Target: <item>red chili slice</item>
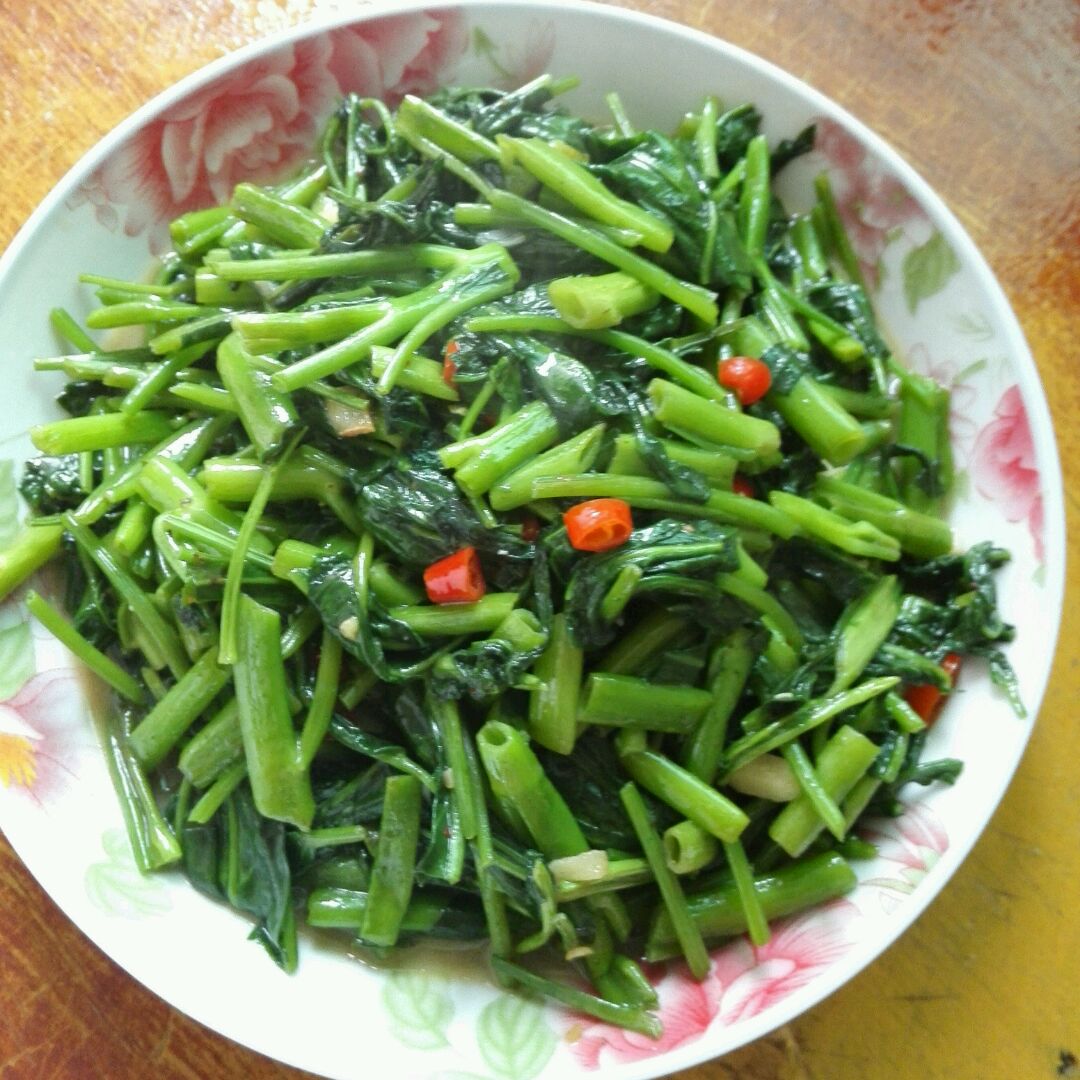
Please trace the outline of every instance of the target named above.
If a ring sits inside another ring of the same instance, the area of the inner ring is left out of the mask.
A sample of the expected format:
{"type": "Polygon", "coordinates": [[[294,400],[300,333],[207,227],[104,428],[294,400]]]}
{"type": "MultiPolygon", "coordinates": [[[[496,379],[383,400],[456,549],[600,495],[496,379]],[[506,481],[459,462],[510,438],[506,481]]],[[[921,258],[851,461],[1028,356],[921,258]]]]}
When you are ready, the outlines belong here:
{"type": "Polygon", "coordinates": [[[469,546],[461,549],[425,568],[423,576],[426,591],[429,599],[435,604],[446,604],[475,602],[485,594],[486,585],[475,548],[469,546]]]}
{"type": "Polygon", "coordinates": [[[563,518],[571,545],[578,550],[597,552],[606,551],[622,545],[631,535],[633,524],[629,505],[622,500],[613,498],[600,498],[577,504],[564,513],[563,518]]]}
{"type": "Polygon", "coordinates": [[[757,497],[755,488],[751,482],[743,476],[737,474],[732,477],[732,490],[734,493],[747,498],[754,499],[757,497]]]}
{"type": "MultiPolygon", "coordinates": [[[[928,726],[933,724],[944,701],[946,694],[936,684],[917,684],[910,687],[905,694],[906,702],[928,726]]],[[[955,685],[956,676],[961,665],[961,657],[954,653],[948,653],[939,664],[949,677],[950,688],[955,685]]]]}
{"type": "Polygon", "coordinates": [[[717,377],[721,385],[734,392],[743,406],[751,405],[761,399],[768,391],[771,385],[771,372],[767,364],[756,358],[745,356],[734,356],[718,362],[717,377]]]}
{"type": "Polygon", "coordinates": [[[442,377],[445,383],[452,386],[457,372],[457,366],[453,358],[460,350],[460,347],[456,340],[452,339],[446,343],[444,351],[443,360],[442,377]]]}

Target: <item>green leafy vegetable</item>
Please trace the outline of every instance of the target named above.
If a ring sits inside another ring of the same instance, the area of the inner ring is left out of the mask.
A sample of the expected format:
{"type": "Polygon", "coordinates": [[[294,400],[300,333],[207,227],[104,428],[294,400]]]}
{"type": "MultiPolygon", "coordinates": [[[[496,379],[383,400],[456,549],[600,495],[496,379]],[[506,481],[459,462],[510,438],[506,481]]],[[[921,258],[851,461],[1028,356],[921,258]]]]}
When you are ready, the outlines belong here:
{"type": "MultiPolygon", "coordinates": [[[[558,106],[571,81],[542,76],[515,90],[462,87],[390,105],[349,95],[337,106],[300,174],[275,187],[239,182],[226,203],[184,213],[151,282],[84,276],[99,300],[86,324],[142,336],[132,349],[99,348],[63,311],[52,322],[79,352],[34,362],[69,379],[60,400],[69,417],[39,426],[20,487],[31,517],[20,529],[13,488],[0,553],[0,601],[57,558],[70,622],[34,590],[25,605],[118,694],[105,718],[105,751],[136,862],[147,872],[178,863],[196,888],[252,918],[253,935],[285,970],[295,967],[299,918],[380,954],[424,940],[487,941],[499,981],[655,1038],[657,996],[638,960],[684,954],[696,978],[708,971],[707,944],[745,932],[761,946],[773,920],[849,892],[856,880],[847,858],[866,854],[851,833],[866,812],[899,813],[904,785],[958,782],[961,762],[924,760],[926,725],[906,698],[918,687],[949,691],[948,655],[985,658],[994,682],[1023,710],[1005,649],[1014,632],[998,610],[995,575],[1009,556],[986,542],[960,552],[940,511],[953,479],[946,390],[891,357],[824,176],[811,213],[790,215],[772,184],[777,171],[813,146],[813,127],[770,146],[755,107],[709,97],[670,132],[636,129],[615,94],[607,127],[558,106]],[[716,372],[731,355],[761,357],[772,376],[767,394],[744,406],[716,372]],[[613,530],[576,528],[592,511],[613,530]]],[[[493,1076],[528,1079],[544,1070],[556,1046],[537,1006],[503,993],[480,1016],[480,1050],[493,1076]]],[[[400,969],[383,992],[398,1038],[415,1049],[446,1047],[454,1002],[443,982],[400,969]]],[[[904,289],[912,311],[955,271],[956,257],[938,235],[904,257],[904,289]]],[[[0,680],[11,696],[32,671],[30,626],[12,616],[0,626],[0,680]]]]}

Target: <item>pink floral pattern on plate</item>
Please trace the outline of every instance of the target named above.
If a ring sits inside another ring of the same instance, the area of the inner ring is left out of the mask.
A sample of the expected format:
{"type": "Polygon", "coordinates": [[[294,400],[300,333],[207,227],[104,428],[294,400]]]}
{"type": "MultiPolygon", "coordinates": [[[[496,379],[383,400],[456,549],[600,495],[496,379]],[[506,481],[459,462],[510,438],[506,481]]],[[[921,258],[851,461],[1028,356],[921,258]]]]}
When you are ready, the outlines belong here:
{"type": "Polygon", "coordinates": [[[949,435],[954,454],[967,462],[978,433],[978,425],[971,415],[978,403],[978,391],[968,379],[972,367],[961,368],[955,361],[946,358],[932,357],[927,346],[919,342],[908,351],[905,365],[912,371],[931,378],[950,393],[949,435]]]}
{"type": "MultiPolygon", "coordinates": [[[[588,1070],[599,1069],[607,1065],[639,1061],[676,1049],[701,1037],[715,1023],[725,1026],[744,1022],[761,1014],[809,983],[844,956],[859,937],[860,907],[850,899],[840,899],[773,924],[771,941],[756,949],[743,937],[714,952],[709,974],[701,984],[692,978],[685,964],[657,965],[648,971],[661,999],[658,1012],[664,1031],[657,1041],[610,1025],[579,1019],[565,1034],[579,1063],[588,1070]]],[[[948,849],[950,840],[939,818],[924,802],[908,804],[900,818],[874,820],[860,834],[878,847],[880,858],[898,869],[863,882],[853,898],[878,896],[884,914],[892,914],[948,849]]]]}
{"type": "Polygon", "coordinates": [[[607,1064],[637,1061],[665,1053],[698,1039],[714,1022],[725,1025],[740,1023],[760,1014],[805,985],[845,954],[854,940],[853,925],[860,916],[857,906],[843,899],[814,910],[773,924],[771,941],[756,950],[746,939],[739,939],[712,954],[712,968],[701,984],[694,980],[683,963],[658,970],[659,1015],[664,1033],[656,1040],[603,1023],[587,1022],[583,1029],[576,1026],[567,1034],[573,1040],[572,1050],[582,1067],[596,1070],[607,1064]]]}
{"type": "Polygon", "coordinates": [[[517,39],[497,43],[480,27],[475,28],[473,35],[473,47],[475,52],[486,59],[493,69],[495,78],[492,83],[506,89],[513,89],[530,81],[551,70],[551,59],[555,45],[555,25],[551,19],[530,21],[528,33],[517,39]]]}
{"type": "Polygon", "coordinates": [[[70,765],[77,747],[93,736],[86,730],[83,688],[74,669],[61,668],[39,673],[31,678],[16,694],[0,704],[0,785],[28,796],[41,806],[73,776],[70,765]]]}
{"type": "Polygon", "coordinates": [[[862,886],[880,889],[881,908],[889,915],[896,910],[904,898],[912,893],[949,847],[949,837],[937,814],[926,803],[911,803],[900,817],[893,819],[878,819],[867,824],[860,832],[862,837],[877,846],[880,858],[897,866],[897,872],[867,879],[862,886]]]}
{"type": "Polygon", "coordinates": [[[906,225],[926,222],[926,213],[896,177],[879,162],[859,140],[838,123],[828,118],[817,118],[815,150],[825,158],[830,168],[830,176],[837,207],[868,284],[875,289],[880,283],[880,259],[890,240],[906,225]]]}
{"type": "Polygon", "coordinates": [[[998,505],[1008,522],[1026,522],[1034,543],[1036,556],[1040,563],[1044,562],[1043,501],[1030,423],[1019,387],[1014,384],[1006,389],[995,406],[993,419],[981,429],[975,441],[971,469],[975,485],[980,494],[998,505]]]}
{"type": "Polygon", "coordinates": [[[166,223],[183,212],[228,201],[234,185],[242,179],[262,184],[289,175],[311,151],[321,126],[341,96],[351,92],[395,101],[407,93],[429,93],[441,84],[468,44],[462,12],[447,10],[385,17],[306,38],[262,56],[190,95],[141,128],[99,168],[68,202],[70,208],[89,201],[102,225],[113,230],[122,221],[125,234],[136,237],[149,229],[151,249],[161,251],[167,242],[166,223]]]}

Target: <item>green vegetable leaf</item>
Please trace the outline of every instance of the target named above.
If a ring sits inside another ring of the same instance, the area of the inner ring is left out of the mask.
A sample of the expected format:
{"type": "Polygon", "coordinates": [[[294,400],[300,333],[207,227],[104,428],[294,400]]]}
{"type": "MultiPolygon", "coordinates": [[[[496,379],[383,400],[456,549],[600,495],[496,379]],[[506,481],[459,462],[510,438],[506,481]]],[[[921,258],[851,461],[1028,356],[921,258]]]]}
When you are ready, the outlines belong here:
{"type": "Polygon", "coordinates": [[[665,518],[650,526],[636,530],[625,544],[610,552],[578,560],[570,574],[566,590],[565,608],[575,642],[591,647],[606,645],[615,634],[615,625],[604,609],[604,600],[615,583],[628,567],[635,568],[639,575],[635,590],[639,592],[665,592],[673,597],[666,602],[670,608],[679,603],[678,596],[694,606],[695,615],[707,624],[739,617],[734,608],[717,603],[718,595],[707,578],[718,571],[730,571],[737,568],[736,536],[731,529],[705,521],[686,522],[672,518],[665,518]]]}
{"type": "Polygon", "coordinates": [[[784,344],[777,344],[768,347],[761,355],[761,360],[769,366],[771,374],[771,388],[774,393],[784,396],[790,394],[795,385],[804,375],[814,373],[808,356],[784,344]]]}
{"type": "Polygon", "coordinates": [[[330,733],[335,739],[356,752],[381,762],[400,772],[412,775],[424,786],[430,790],[436,790],[435,781],[424,769],[411,759],[405,749],[361,730],[340,716],[333,716],[330,727],[330,733]]]}
{"type": "Polygon", "coordinates": [[[421,1050],[433,1050],[449,1045],[446,1029],[454,1014],[454,1004],[445,982],[419,971],[397,971],[388,976],[382,994],[383,1002],[393,1021],[392,1032],[397,1039],[411,1048],[421,1050]]]}
{"type": "Polygon", "coordinates": [[[822,312],[836,320],[856,339],[862,343],[868,355],[884,359],[889,351],[878,330],[870,303],[862,286],[855,283],[834,283],[815,286],[810,292],[809,298],[822,312]]]}
{"type": "Polygon", "coordinates": [[[480,1016],[476,1033],[481,1052],[487,1065],[500,1080],[531,1080],[541,1072],[553,1054],[556,1044],[556,1036],[544,1021],[543,1008],[521,997],[503,995],[485,1007],[480,1016]]]}
{"type": "Polygon", "coordinates": [[[816,125],[809,125],[803,129],[793,138],[781,140],[770,154],[770,166],[771,172],[774,176],[782,169],[793,160],[812,151],[814,147],[816,135],[816,125]]]}
{"type": "MultiPolygon", "coordinates": [[[[594,166],[593,172],[620,195],[672,224],[675,236],[672,258],[681,261],[680,272],[711,287],[731,285],[744,290],[750,287],[751,267],[732,213],[726,208],[716,208],[684,145],[655,132],[643,133],[626,153],[606,164],[594,166]]],[[[717,149],[722,169],[727,169],[741,156],[761,119],[754,111],[728,121],[723,117],[717,133],[717,149]]]]}
{"type": "Polygon", "coordinates": [[[532,559],[535,549],[506,530],[488,529],[483,525],[451,479],[433,466],[438,463],[420,454],[396,460],[377,477],[363,484],[357,508],[366,526],[402,561],[426,565],[458,547],[471,545],[484,554],[498,557],[500,561],[523,563],[532,559]]]}
{"type": "MultiPolygon", "coordinates": [[[[58,513],[75,508],[84,496],[80,482],[80,465],[78,453],[58,456],[43,456],[32,459],[26,463],[20,489],[23,496],[37,514],[47,514],[58,513]]],[[[0,486],[5,481],[0,477],[0,486]]]]}
{"type": "Polygon", "coordinates": [[[926,243],[913,249],[905,255],[902,266],[905,299],[910,312],[914,313],[920,302],[935,295],[943,289],[949,280],[960,268],[960,261],[940,231],[936,230],[926,243]]]}
{"type": "MultiPolygon", "coordinates": [[[[299,922],[376,942],[489,941],[499,978],[464,1026],[450,975],[418,964],[390,964],[379,987],[384,1024],[403,1047],[429,1055],[434,1080],[534,1080],[565,1068],[546,1000],[655,1038],[657,1000],[631,954],[663,959],[679,948],[619,793],[632,774],[657,830],[702,816],[726,837],[736,821],[708,785],[775,749],[791,760],[811,809],[783,846],[796,851],[824,821],[842,846],[774,866],[760,828],[745,831],[735,880],[717,854],[686,897],[710,941],[742,933],[748,888],[770,920],[844,893],[856,884],[837,809],[899,814],[902,785],[956,781],[958,761],[923,761],[926,737],[898,701],[912,685],[951,690],[945,656],[976,657],[1022,713],[994,579],[1007,554],[985,543],[956,552],[939,504],[964,490],[948,449],[948,389],[892,360],[824,173],[813,211],[792,217],[771,177],[814,143],[812,126],[780,142],[753,104],[706,99],[668,134],[635,126],[638,103],[607,94],[612,123],[594,124],[560,103],[577,79],[540,75],[513,89],[457,85],[400,107],[348,93],[335,105],[302,173],[271,189],[244,182],[231,202],[186,212],[168,225],[175,251],[151,282],[82,275],[102,304],[85,322],[146,336],[142,348],[103,350],[60,308],[51,320],[74,351],[32,364],[69,380],[58,401],[69,416],[34,432],[40,456],[25,465],[0,460],[0,596],[7,598],[51,558],[74,629],[140,683],[145,704],[113,702],[99,719],[125,829],[111,830],[82,879],[91,904],[111,916],[143,918],[167,909],[172,890],[144,872],[176,864],[197,890],[244,915],[252,937],[287,972],[296,966],[299,922]],[[572,546],[563,516],[573,503],[621,498],[634,513],[626,542],[596,551],[572,546]],[[242,574],[244,607],[233,692],[221,683],[222,591],[230,558],[256,519],[242,574]],[[742,416],[712,374],[728,354],[761,357],[772,373],[771,393],[742,416]],[[486,594],[472,604],[440,604],[431,565],[464,548],[476,549],[486,594]],[[591,993],[500,959],[507,954],[583,955],[605,960],[591,993]],[[600,880],[557,882],[548,858],[593,849],[608,855],[600,880]],[[286,740],[253,739],[251,701],[262,693],[286,740]],[[264,467],[287,428],[303,445],[271,478],[264,467]],[[833,774],[828,753],[846,729],[858,752],[833,774]],[[232,322],[244,345],[244,371],[229,362],[232,322]],[[175,744],[188,789],[162,755],[175,744]],[[43,528],[19,527],[27,509],[43,528]]],[[[913,314],[927,297],[954,308],[959,256],[930,225],[888,264],[913,314]]],[[[976,349],[950,386],[1007,368],[987,316],[964,304],[942,313],[948,339],[976,349]]],[[[0,702],[34,675],[36,638],[18,601],[0,603],[0,702]]],[[[520,65],[499,37],[475,27],[469,40],[477,65],[510,86],[520,65]]]]}
{"type": "Polygon", "coordinates": [[[292,915],[290,870],[285,851],[284,828],[281,823],[261,817],[256,810],[249,790],[243,786],[233,794],[220,812],[206,825],[186,823],[182,836],[185,873],[197,889],[253,916],[258,922],[250,937],[259,942],[282,968],[290,971],[295,965],[295,925],[292,915]]]}
{"type": "Polygon", "coordinates": [[[476,700],[484,700],[514,685],[525,673],[539,655],[541,648],[522,652],[509,642],[496,638],[475,642],[440,659],[432,671],[432,687],[437,696],[443,698],[458,698],[469,696],[476,700]]]}
{"type": "Polygon", "coordinates": [[[561,792],[592,847],[631,850],[636,846],[636,836],[617,795],[623,779],[611,739],[587,732],[577,740],[572,754],[559,754],[540,749],[538,755],[546,773],[561,792]]]}

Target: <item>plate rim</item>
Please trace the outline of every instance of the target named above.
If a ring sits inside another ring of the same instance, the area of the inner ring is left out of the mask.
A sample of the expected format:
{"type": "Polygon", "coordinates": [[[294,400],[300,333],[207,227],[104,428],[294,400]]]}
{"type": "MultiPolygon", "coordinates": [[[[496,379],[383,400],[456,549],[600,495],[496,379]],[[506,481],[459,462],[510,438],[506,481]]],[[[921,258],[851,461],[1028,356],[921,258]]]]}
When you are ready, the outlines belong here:
{"type": "MultiPolygon", "coordinates": [[[[544,13],[574,12],[680,37],[743,64],[808,101],[812,107],[838,121],[889,166],[943,232],[994,307],[1029,415],[1043,491],[1053,496],[1044,500],[1046,596],[1052,603],[1052,623],[1035,693],[1028,694],[1029,718],[1014,759],[986,800],[974,826],[952,839],[949,848],[883,931],[856,945],[807,985],[740,1025],[740,1047],[762,1037],[823,1001],[864,969],[908,931],[940,893],[986,831],[1022,761],[1042,705],[1058,643],[1065,592],[1066,553],[1063,480],[1056,436],[1039,370],[1016,313],[982,253],[944,199],[892,145],[849,110],[810,83],[749,50],[710,33],[659,16],[587,0],[370,0],[349,11],[313,18],[256,39],[201,66],[151,97],[102,136],[63,174],[15,234],[0,258],[0,297],[25,248],[48,218],[125,140],[168,107],[226,73],[287,44],[346,26],[360,24],[385,16],[456,10],[472,13],[515,8],[544,13]]],[[[48,897],[97,949],[159,998],[216,1033],[263,1056],[305,1070],[302,1060],[268,1052],[224,1031],[216,1020],[138,977],[85,927],[87,922],[73,906],[56,899],[39,880],[22,849],[8,838],[14,851],[48,897]]],[[[652,1080],[734,1051],[710,1049],[709,1029],[696,1041],[650,1058],[616,1067],[623,1080],[652,1080]]]]}

